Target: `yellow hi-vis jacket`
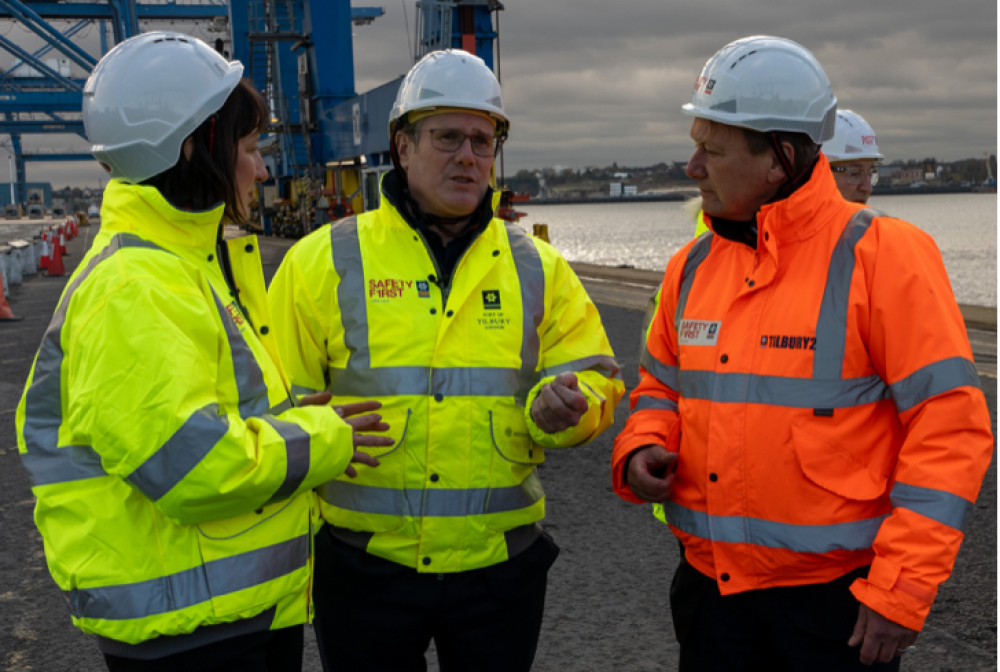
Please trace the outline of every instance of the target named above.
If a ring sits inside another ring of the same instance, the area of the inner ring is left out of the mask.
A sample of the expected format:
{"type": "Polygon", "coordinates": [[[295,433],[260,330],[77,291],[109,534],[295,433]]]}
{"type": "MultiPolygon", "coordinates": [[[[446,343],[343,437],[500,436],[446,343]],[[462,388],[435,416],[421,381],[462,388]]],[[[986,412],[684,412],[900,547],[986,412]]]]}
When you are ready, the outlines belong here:
{"type": "Polygon", "coordinates": [[[545,460],[545,449],[584,444],[610,426],[624,387],[598,312],[567,262],[551,246],[494,217],[458,260],[450,285],[438,286],[436,262],[419,232],[407,224],[383,192],[380,209],[325,226],[293,246],[268,289],[284,363],[296,393],[330,390],[335,404],[377,398],[395,445],[376,452],[381,464],[373,469],[360,465],[358,479],[337,478],[320,489],[322,515],[329,524],[356,533],[354,543],[370,553],[423,572],[452,573],[494,565],[519,552],[544,514],[544,494],[535,468],[545,460]],[[564,371],[575,372],[590,407],[577,426],[548,435],[532,422],[529,409],[542,384],[564,371]]]}
{"type": "MultiPolygon", "coordinates": [[[[353,453],[352,430],[327,406],[294,407],[276,352],[255,237],[228,241],[239,302],[232,296],[215,253],[222,206],[206,212],[181,212],[169,205],[155,188],[111,182],[105,191],[101,231],[68,282],[42,342],[17,411],[18,446],[36,497],[35,521],[41,533],[50,572],[67,599],[76,626],[118,643],[158,645],[160,655],[189,647],[178,638],[145,642],[161,635],[184,635],[200,627],[240,621],[197,633],[198,644],[255,630],[279,629],[309,621],[311,610],[311,537],[319,518],[313,488],[344,471],[353,453]]],[[[119,646],[114,652],[140,659],[148,654],[119,646]]]]}

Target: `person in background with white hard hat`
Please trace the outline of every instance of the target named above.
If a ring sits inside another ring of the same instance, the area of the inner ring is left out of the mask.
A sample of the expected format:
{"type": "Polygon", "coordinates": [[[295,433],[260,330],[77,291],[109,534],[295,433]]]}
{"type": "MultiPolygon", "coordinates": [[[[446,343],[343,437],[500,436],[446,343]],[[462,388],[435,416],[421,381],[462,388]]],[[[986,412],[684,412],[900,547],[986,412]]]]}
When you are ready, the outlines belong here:
{"type": "Polygon", "coordinates": [[[321,395],[295,403],[278,361],[255,237],[224,241],[223,222],[244,220],[257,183],[266,175],[256,144],[268,113],[237,62],[229,62],[197,38],[174,32],[150,32],[125,40],[103,56],[88,79],[83,92],[83,122],[95,156],[111,177],[104,194],[100,231],[68,283],[41,345],[17,411],[18,447],[34,484],[35,514],[50,572],[67,599],[74,624],[96,637],[109,670],[160,672],[176,670],[288,672],[302,669],[303,625],[311,619],[312,537],[317,522],[314,487],[343,473],[355,474],[353,463],[376,464],[357,444],[387,445],[389,437],[354,434],[354,430],[387,429],[371,413],[344,422],[321,395]]]}
{"type": "Polygon", "coordinates": [[[433,639],[442,672],[524,672],[531,668],[540,632],[548,571],[559,549],[540,525],[546,502],[537,470],[550,451],[588,442],[610,426],[624,387],[598,312],[568,263],[553,247],[494,215],[501,194],[491,186],[495,157],[510,128],[497,78],[480,58],[461,50],[433,51],[414,65],[402,82],[388,120],[394,169],[383,176],[379,209],[323,227],[297,243],[286,256],[269,289],[283,359],[298,393],[332,392],[335,401],[378,398],[396,445],[376,454],[382,465],[376,470],[360,469],[358,480],[336,479],[319,489],[325,527],[317,534],[316,633],[324,669],[334,671],[426,670],[425,653],[433,639]]]}
{"type": "Polygon", "coordinates": [[[862,116],[850,110],[838,110],[833,137],[822,145],[822,150],[829,162],[838,188],[845,199],[852,202],[866,204],[879,177],[877,164],[885,157],[880,153],[875,132],[862,116]]]}
{"type": "Polygon", "coordinates": [[[631,395],[632,412],[613,447],[612,478],[615,491],[628,502],[663,502],[666,520],[684,551],[669,592],[682,672],[898,670],[901,656],[912,649],[941,583],[951,574],[967,514],[974,505],[993,451],[990,417],[963,322],[935,241],[916,227],[842,199],[820,146],[833,135],[837,103],[824,70],[807,49],[787,39],[755,35],[729,43],[708,60],[683,111],[692,117],[691,134],[695,147],[686,171],[698,184],[710,230],[683,247],[669,260],[640,363],[640,382],[631,395]]]}

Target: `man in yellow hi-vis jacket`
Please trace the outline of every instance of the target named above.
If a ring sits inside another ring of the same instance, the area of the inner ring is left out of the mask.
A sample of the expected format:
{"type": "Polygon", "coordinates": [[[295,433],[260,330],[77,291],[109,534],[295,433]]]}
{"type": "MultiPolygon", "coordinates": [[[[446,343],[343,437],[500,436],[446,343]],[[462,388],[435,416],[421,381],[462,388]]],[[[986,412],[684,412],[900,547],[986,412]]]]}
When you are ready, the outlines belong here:
{"type": "Polygon", "coordinates": [[[538,524],[544,515],[544,496],[536,470],[549,450],[585,443],[610,426],[624,386],[597,311],[566,261],[551,247],[492,215],[500,195],[489,187],[495,156],[508,128],[498,81],[482,60],[462,50],[429,53],[404,78],[389,119],[395,169],[383,177],[379,209],[322,228],[292,247],[268,290],[283,357],[296,393],[330,390],[336,403],[378,398],[395,447],[378,453],[378,469],[360,468],[357,480],[337,479],[319,489],[325,526],[317,536],[316,633],[326,670],[424,670],[424,653],[433,638],[443,670],[529,670],[542,619],[547,571],[558,550],[538,524]]]}

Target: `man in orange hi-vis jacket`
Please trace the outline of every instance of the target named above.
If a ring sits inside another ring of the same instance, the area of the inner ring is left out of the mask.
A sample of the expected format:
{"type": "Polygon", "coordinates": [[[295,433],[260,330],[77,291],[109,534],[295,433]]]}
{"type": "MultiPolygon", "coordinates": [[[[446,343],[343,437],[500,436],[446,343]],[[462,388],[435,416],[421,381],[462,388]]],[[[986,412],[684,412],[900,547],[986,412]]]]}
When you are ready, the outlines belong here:
{"type": "Polygon", "coordinates": [[[631,414],[613,449],[612,472],[615,492],[630,502],[663,502],[668,523],[685,550],[669,591],[682,671],[895,669],[916,640],[940,585],[950,574],[967,518],[992,455],[990,419],[961,316],[934,240],[911,225],[842,199],[819,145],[832,136],[837,103],[825,73],[809,51],[787,39],[759,36],[731,42],[706,63],[684,112],[694,117],[690,132],[696,146],[686,171],[697,182],[712,231],[690,242],[669,260],[640,366],[641,382],[631,395],[631,414]]]}

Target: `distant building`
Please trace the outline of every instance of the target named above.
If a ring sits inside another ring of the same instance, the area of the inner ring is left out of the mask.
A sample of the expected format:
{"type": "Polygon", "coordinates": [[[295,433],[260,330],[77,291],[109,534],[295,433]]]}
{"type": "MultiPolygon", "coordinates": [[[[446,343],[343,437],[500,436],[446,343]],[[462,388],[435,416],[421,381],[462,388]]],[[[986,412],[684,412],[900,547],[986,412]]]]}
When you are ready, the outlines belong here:
{"type": "MultiPolygon", "coordinates": [[[[45,182],[28,182],[24,184],[27,199],[34,202],[40,202],[47,210],[52,202],[52,192],[51,183],[45,182]]],[[[19,185],[15,184],[12,190],[12,186],[9,181],[8,183],[0,183],[0,208],[7,204],[16,200],[19,185]],[[14,199],[11,198],[14,193],[14,199]]],[[[24,202],[18,205],[26,205],[24,202]]]]}

